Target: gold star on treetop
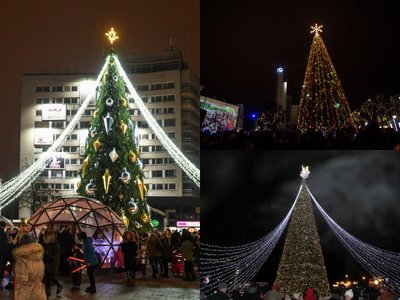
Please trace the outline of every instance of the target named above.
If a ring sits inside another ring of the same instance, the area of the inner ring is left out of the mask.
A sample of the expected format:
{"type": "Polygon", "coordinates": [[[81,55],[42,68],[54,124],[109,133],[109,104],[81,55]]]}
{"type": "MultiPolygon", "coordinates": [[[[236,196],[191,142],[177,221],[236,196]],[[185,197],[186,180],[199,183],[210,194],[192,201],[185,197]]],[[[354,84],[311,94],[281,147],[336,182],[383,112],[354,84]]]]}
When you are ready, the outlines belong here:
{"type": "Polygon", "coordinates": [[[315,36],[319,35],[319,32],[322,32],[322,29],[320,29],[324,26],[322,25],[318,25],[317,23],[313,26],[311,26],[312,31],[309,33],[315,33],[315,36]]]}
{"type": "Polygon", "coordinates": [[[111,28],[111,30],[105,34],[108,38],[111,44],[112,45],[115,40],[119,39],[119,38],[113,28],[111,28]]]}

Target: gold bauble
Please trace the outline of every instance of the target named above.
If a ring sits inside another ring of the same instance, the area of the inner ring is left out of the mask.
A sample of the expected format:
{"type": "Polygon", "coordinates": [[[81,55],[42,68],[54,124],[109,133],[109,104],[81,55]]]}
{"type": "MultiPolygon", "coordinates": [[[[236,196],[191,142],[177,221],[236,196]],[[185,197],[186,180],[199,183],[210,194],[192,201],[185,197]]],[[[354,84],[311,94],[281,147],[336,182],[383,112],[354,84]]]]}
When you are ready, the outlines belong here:
{"type": "Polygon", "coordinates": [[[124,197],[124,196],[121,192],[118,196],[121,201],[124,197]]]}
{"type": "Polygon", "coordinates": [[[120,123],[119,127],[122,133],[125,134],[127,130],[128,126],[122,121],[124,120],[121,120],[120,123]]]}
{"type": "Polygon", "coordinates": [[[121,218],[123,221],[126,227],[128,228],[129,223],[129,219],[125,216],[125,214],[123,210],[121,213],[121,218]]]}
{"type": "Polygon", "coordinates": [[[109,169],[107,168],[106,167],[104,175],[102,176],[103,180],[104,190],[105,188],[105,193],[108,194],[109,187],[112,177],[109,172],[109,169]]]}
{"type": "Polygon", "coordinates": [[[121,104],[124,108],[127,104],[127,100],[123,98],[119,101],[121,101],[121,104]]]}
{"type": "Polygon", "coordinates": [[[137,162],[136,161],[136,157],[135,153],[131,150],[130,149],[129,156],[129,160],[133,163],[137,162]]]}
{"type": "Polygon", "coordinates": [[[93,117],[96,118],[98,116],[99,112],[100,111],[96,110],[93,112],[93,117]]]}
{"type": "Polygon", "coordinates": [[[144,223],[148,223],[150,220],[149,216],[145,213],[143,213],[142,218],[142,222],[144,223]]]}
{"type": "Polygon", "coordinates": [[[100,138],[98,138],[94,143],[93,141],[93,146],[96,152],[100,149],[101,145],[100,138]]]}

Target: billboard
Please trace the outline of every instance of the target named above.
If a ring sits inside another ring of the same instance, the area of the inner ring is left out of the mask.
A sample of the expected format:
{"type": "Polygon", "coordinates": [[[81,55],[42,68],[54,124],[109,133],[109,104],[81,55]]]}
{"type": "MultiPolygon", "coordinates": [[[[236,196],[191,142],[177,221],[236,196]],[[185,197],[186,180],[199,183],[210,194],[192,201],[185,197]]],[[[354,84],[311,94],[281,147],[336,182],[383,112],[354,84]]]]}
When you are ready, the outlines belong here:
{"type": "Polygon", "coordinates": [[[64,169],[65,167],[65,161],[64,157],[62,153],[56,153],[53,157],[49,158],[46,163],[46,168],[49,169],[64,169]]]}
{"type": "Polygon", "coordinates": [[[63,104],[51,104],[47,105],[44,105],[42,111],[42,121],[64,120],[66,120],[66,106],[63,104]]]}
{"type": "Polygon", "coordinates": [[[37,145],[52,145],[53,143],[53,135],[52,131],[47,128],[35,128],[34,135],[34,144],[37,145]]]}
{"type": "Polygon", "coordinates": [[[207,97],[201,96],[200,101],[200,109],[206,112],[201,125],[201,131],[205,133],[212,134],[219,132],[231,131],[236,130],[239,111],[239,106],[220,101],[207,97]]]}

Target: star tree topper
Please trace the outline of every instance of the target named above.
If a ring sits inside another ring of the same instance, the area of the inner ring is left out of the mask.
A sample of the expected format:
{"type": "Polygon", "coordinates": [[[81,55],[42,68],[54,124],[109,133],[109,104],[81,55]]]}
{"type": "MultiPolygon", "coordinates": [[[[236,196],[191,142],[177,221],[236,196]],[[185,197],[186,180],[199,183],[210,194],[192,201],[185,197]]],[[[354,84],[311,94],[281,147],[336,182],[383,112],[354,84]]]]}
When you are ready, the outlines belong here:
{"type": "Polygon", "coordinates": [[[309,168],[308,166],[302,166],[302,171],[300,173],[300,178],[301,176],[304,180],[308,178],[310,173],[309,168]]]}
{"type": "Polygon", "coordinates": [[[118,39],[120,38],[118,37],[116,32],[114,31],[113,26],[110,31],[104,34],[108,37],[108,38],[112,46],[113,44],[113,42],[118,39]]]}
{"type": "Polygon", "coordinates": [[[317,23],[313,26],[311,26],[312,31],[309,33],[315,33],[315,36],[318,36],[320,31],[321,33],[322,31],[322,29],[320,29],[324,26],[322,25],[318,25],[317,23]]]}

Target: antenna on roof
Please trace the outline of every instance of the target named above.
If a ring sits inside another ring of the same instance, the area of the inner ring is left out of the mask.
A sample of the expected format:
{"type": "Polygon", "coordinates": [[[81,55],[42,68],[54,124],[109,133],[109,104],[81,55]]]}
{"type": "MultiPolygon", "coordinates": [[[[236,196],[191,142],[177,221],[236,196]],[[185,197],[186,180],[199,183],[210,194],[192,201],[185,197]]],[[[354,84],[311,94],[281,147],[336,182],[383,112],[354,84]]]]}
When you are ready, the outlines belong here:
{"type": "Polygon", "coordinates": [[[174,48],[174,37],[170,36],[169,41],[169,46],[170,50],[174,50],[175,46],[174,48]]]}

